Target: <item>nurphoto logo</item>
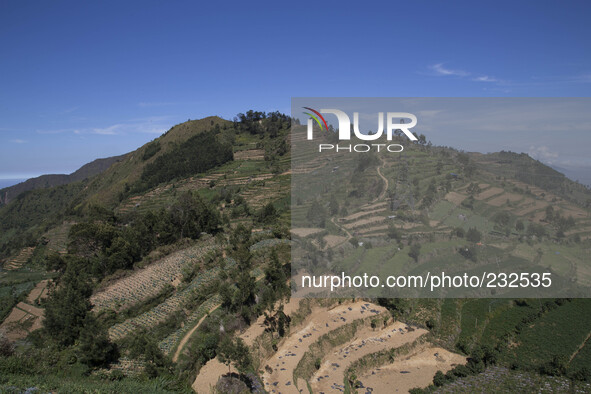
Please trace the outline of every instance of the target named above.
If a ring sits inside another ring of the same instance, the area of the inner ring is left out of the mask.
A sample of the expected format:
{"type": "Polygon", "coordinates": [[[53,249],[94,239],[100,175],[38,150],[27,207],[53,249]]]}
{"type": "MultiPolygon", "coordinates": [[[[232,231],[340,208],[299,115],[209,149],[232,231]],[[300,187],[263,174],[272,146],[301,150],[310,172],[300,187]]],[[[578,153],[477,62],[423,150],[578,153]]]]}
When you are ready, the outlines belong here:
{"type": "MultiPolygon", "coordinates": [[[[353,123],[345,112],[338,109],[321,109],[318,111],[309,107],[302,107],[311,112],[303,112],[310,117],[307,122],[307,140],[313,140],[313,136],[314,122],[318,125],[321,131],[328,131],[330,129],[326,120],[322,114],[331,114],[337,117],[338,123],[338,137],[339,141],[347,141],[351,140],[351,124],[353,125],[353,131],[356,138],[363,141],[376,141],[381,138],[386,130],[386,137],[388,141],[392,141],[394,134],[404,134],[410,141],[418,141],[417,137],[409,130],[417,125],[417,118],[414,114],[403,112],[387,112],[385,116],[383,112],[379,112],[377,116],[378,126],[376,132],[366,133],[361,132],[359,125],[359,112],[353,112],[353,123]]],[[[319,152],[330,150],[353,152],[367,152],[374,149],[379,152],[384,148],[389,152],[402,152],[403,146],[399,144],[361,144],[342,146],[331,144],[319,144],[319,152]]]]}

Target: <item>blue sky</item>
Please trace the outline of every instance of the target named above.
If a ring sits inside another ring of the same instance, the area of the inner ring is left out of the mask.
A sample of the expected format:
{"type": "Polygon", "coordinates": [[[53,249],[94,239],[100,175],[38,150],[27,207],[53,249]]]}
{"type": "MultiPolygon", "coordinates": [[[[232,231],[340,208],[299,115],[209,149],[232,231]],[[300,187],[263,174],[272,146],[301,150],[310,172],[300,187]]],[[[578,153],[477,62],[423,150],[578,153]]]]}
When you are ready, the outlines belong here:
{"type": "MultiPolygon", "coordinates": [[[[121,154],[134,149],[178,123],[214,114],[227,118],[249,109],[290,111],[291,96],[446,97],[452,96],[587,97],[591,89],[591,2],[431,2],[286,2],[217,2],[109,1],[79,2],[4,1],[0,3],[0,178],[24,178],[45,173],[69,173],[95,158],[121,154]]],[[[487,142],[484,138],[482,150],[487,152],[487,142]]]]}

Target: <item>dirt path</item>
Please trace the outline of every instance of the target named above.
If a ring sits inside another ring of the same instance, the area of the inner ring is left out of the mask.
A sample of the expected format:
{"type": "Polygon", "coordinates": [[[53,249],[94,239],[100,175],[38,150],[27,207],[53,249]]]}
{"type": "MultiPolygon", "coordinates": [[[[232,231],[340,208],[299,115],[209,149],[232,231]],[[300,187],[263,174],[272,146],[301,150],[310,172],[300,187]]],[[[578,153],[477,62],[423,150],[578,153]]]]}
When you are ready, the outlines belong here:
{"type": "Polygon", "coordinates": [[[399,347],[407,343],[411,343],[429,331],[422,329],[417,329],[407,330],[407,325],[400,322],[396,322],[378,331],[373,331],[369,327],[357,333],[357,337],[346,343],[324,358],[320,368],[311,379],[312,392],[335,393],[344,391],[344,384],[345,372],[350,365],[355,361],[366,355],[386,349],[399,347]]]}
{"type": "Polygon", "coordinates": [[[330,310],[322,308],[316,310],[307,318],[308,323],[298,331],[291,334],[281,345],[277,352],[266,362],[265,371],[262,377],[265,390],[271,393],[300,393],[293,381],[293,372],[306,351],[321,336],[344,325],[363,318],[378,315],[386,310],[376,305],[359,301],[352,304],[342,304],[330,310]]]}
{"type": "Polygon", "coordinates": [[[204,315],[190,331],[186,333],[179,343],[179,344],[172,359],[173,363],[177,361],[184,347],[194,332],[199,328],[202,323],[208,316],[210,314],[214,311],[221,306],[221,304],[217,304],[210,309],[209,312],[204,315]]]}
{"type": "Polygon", "coordinates": [[[466,357],[453,353],[438,347],[428,347],[413,354],[405,356],[384,367],[378,368],[362,375],[357,378],[365,386],[362,390],[380,393],[408,392],[410,389],[418,387],[423,388],[432,383],[433,377],[439,369],[444,373],[451,369],[456,365],[466,363],[466,357]]]}
{"type": "Polygon", "coordinates": [[[586,337],[577,349],[570,357],[568,363],[569,364],[583,348],[589,340],[591,337],[591,330],[586,337]]]}
{"type": "Polygon", "coordinates": [[[383,159],[381,159],[382,165],[378,167],[377,168],[377,172],[381,179],[384,181],[385,185],[382,191],[378,197],[372,201],[372,204],[384,198],[386,194],[389,187],[389,182],[387,178],[381,173],[381,169],[383,169],[384,168],[386,163],[383,159]]]}
{"type": "Polygon", "coordinates": [[[347,229],[336,222],[335,221],[335,217],[333,217],[330,219],[332,223],[346,234],[346,239],[345,239],[341,242],[333,246],[333,248],[341,245],[348,241],[348,240],[352,238],[352,236],[350,232],[347,229]]]}

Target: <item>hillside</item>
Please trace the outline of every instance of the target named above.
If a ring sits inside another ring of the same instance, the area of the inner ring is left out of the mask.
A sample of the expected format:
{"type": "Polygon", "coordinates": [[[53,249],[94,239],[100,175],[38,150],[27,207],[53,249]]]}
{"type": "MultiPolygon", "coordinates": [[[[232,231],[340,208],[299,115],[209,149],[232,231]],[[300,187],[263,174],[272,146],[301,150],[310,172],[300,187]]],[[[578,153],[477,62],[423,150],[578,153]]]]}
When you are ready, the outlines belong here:
{"type": "Polygon", "coordinates": [[[126,155],[120,155],[107,158],[98,159],[86,164],[74,172],[68,175],[64,174],[56,174],[44,175],[34,178],[32,178],[18,184],[0,190],[0,206],[7,204],[15,198],[26,191],[44,188],[49,188],[57,186],[64,185],[90,178],[103,172],[115,163],[122,161],[126,155]]]}
{"type": "Polygon", "coordinates": [[[561,278],[591,283],[587,257],[591,240],[591,221],[587,204],[590,192],[529,157],[505,152],[487,155],[469,154],[424,143],[408,145],[403,156],[364,158],[356,167],[338,166],[339,157],[318,158],[289,148],[301,135],[290,135],[290,118],[281,114],[250,111],[231,121],[210,117],[177,125],[155,140],[131,152],[97,176],[57,187],[28,191],[0,209],[0,245],[4,264],[0,276],[0,328],[17,347],[11,356],[0,359],[0,385],[37,386],[46,391],[75,387],[92,390],[99,381],[126,391],[140,390],[137,377],[156,392],[221,389],[234,385],[255,392],[341,391],[368,388],[378,392],[393,383],[407,390],[417,386],[429,392],[468,385],[473,381],[511,380],[514,373],[535,376],[536,385],[572,383],[573,387],[588,388],[590,305],[587,299],[461,298],[300,299],[289,296],[292,244],[302,245],[320,262],[328,261],[361,273],[381,261],[378,273],[387,275],[389,267],[483,266],[506,267],[527,263],[550,268],[561,278]],[[304,174],[325,174],[334,178],[315,176],[307,185],[294,189],[291,181],[304,174]],[[242,374],[241,381],[225,374],[230,370],[242,374]],[[50,377],[58,371],[65,376],[62,383],[50,377]]]}

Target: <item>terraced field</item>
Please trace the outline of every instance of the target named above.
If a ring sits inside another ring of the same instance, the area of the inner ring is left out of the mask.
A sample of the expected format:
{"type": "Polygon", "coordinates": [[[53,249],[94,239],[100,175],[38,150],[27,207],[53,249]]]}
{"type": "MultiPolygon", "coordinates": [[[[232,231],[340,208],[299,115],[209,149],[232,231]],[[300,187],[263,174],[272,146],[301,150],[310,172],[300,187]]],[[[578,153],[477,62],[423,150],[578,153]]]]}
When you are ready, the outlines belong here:
{"type": "Polygon", "coordinates": [[[280,392],[285,393],[300,393],[293,379],[293,372],[310,345],[323,335],[356,320],[386,312],[384,308],[372,304],[359,301],[352,304],[343,304],[329,310],[321,309],[313,312],[299,330],[293,332],[280,346],[275,354],[266,361],[265,371],[262,377],[265,389],[269,392],[274,393],[280,392]]]}
{"type": "Polygon", "coordinates": [[[355,361],[366,355],[390,348],[395,348],[414,341],[419,337],[427,333],[425,329],[414,329],[400,322],[395,322],[379,330],[363,330],[352,340],[339,347],[322,359],[322,364],[311,380],[312,392],[335,393],[344,391],[344,384],[345,372],[350,365],[355,361]]]}
{"type": "MultiPolygon", "coordinates": [[[[109,329],[109,337],[113,340],[121,339],[137,329],[152,327],[162,322],[174,312],[183,306],[184,303],[199,287],[209,283],[216,278],[221,270],[220,266],[212,269],[204,271],[197,276],[189,285],[149,311],[120,323],[115,325],[109,329]]],[[[161,348],[169,352],[177,337],[174,335],[166,339],[161,348]]],[[[198,320],[207,310],[207,304],[204,308],[200,308],[192,315],[193,321],[198,320]]],[[[236,263],[232,260],[228,260],[226,268],[230,268],[236,263]]],[[[209,304],[217,302],[210,299],[209,304]]]]}
{"type": "Polygon", "coordinates": [[[182,277],[182,270],[185,266],[196,263],[208,253],[216,249],[218,247],[211,242],[203,241],[197,245],[174,253],[157,262],[151,264],[147,267],[136,272],[131,275],[116,282],[100,292],[95,294],[90,298],[96,312],[107,309],[113,309],[117,310],[124,309],[158,294],[167,284],[172,284],[177,281],[182,277]]]}
{"type": "Polygon", "coordinates": [[[32,255],[36,247],[26,247],[21,250],[17,255],[7,259],[4,264],[3,268],[8,271],[16,270],[22,267],[29,259],[32,255]]]}
{"type": "Polygon", "coordinates": [[[462,365],[466,363],[466,357],[435,346],[420,346],[420,347],[401,357],[392,363],[378,368],[373,369],[358,377],[363,386],[357,391],[362,392],[373,392],[377,393],[398,392],[403,393],[413,388],[423,388],[428,386],[432,383],[433,377],[437,371],[446,372],[457,365],[462,365]]]}

